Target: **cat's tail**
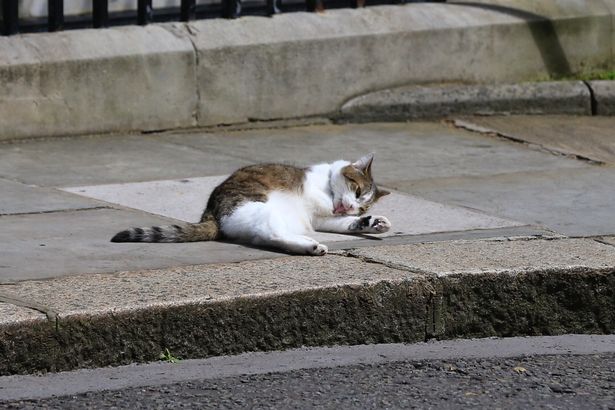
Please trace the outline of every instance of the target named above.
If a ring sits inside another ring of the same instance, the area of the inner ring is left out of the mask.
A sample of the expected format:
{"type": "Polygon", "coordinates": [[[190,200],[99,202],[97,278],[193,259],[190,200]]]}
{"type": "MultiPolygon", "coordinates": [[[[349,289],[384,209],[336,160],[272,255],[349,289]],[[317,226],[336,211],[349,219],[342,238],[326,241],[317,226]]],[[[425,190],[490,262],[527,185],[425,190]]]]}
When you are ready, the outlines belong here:
{"type": "Polygon", "coordinates": [[[176,225],[147,227],[145,228],[133,228],[122,231],[116,234],[111,240],[111,242],[158,242],[173,243],[184,242],[207,241],[218,239],[219,235],[219,228],[215,219],[210,215],[206,215],[200,223],[188,224],[182,226],[176,225]]]}

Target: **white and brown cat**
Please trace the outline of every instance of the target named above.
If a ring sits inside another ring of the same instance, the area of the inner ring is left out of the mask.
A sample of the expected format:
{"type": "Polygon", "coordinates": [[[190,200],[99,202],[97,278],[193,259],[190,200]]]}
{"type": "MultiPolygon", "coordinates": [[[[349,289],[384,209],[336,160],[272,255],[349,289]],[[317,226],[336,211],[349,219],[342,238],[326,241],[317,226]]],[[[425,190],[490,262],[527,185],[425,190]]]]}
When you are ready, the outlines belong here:
{"type": "Polygon", "coordinates": [[[191,224],[129,229],[118,233],[112,238],[111,242],[189,242],[222,239],[253,244],[257,246],[267,246],[298,254],[325,255],[328,247],[305,235],[315,231],[342,233],[380,234],[389,231],[391,224],[385,216],[362,216],[376,200],[390,192],[378,188],[374,182],[371,169],[373,155],[369,154],[352,163],[342,160],[303,168],[279,164],[267,164],[247,166],[236,171],[213,190],[199,223],[191,224]]]}

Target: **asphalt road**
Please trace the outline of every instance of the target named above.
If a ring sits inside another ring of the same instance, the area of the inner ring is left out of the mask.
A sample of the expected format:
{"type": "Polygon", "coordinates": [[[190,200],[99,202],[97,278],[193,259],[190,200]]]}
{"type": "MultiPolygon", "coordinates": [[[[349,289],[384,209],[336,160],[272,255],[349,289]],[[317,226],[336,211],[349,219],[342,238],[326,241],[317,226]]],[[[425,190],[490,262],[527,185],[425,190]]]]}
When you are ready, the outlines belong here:
{"type": "Polygon", "coordinates": [[[547,338],[521,338],[439,342],[414,345],[390,345],[303,349],[287,352],[261,353],[168,364],[164,363],[111,369],[88,370],[40,377],[27,376],[0,378],[0,397],[13,397],[8,401],[0,401],[0,408],[50,408],[54,409],[111,408],[365,408],[504,408],[615,409],[615,336],[563,336],[547,338]]]}

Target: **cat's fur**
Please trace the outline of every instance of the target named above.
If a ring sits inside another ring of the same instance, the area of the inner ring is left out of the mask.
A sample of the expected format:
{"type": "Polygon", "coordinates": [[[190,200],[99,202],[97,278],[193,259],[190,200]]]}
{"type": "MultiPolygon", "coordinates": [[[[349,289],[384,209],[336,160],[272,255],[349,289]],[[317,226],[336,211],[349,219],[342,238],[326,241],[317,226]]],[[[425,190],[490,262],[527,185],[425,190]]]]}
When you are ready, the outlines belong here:
{"type": "Polygon", "coordinates": [[[112,238],[111,242],[186,242],[225,239],[261,246],[270,246],[297,254],[325,255],[328,247],[305,235],[315,230],[342,233],[364,233],[377,234],[387,232],[391,225],[387,218],[382,216],[362,216],[376,200],[390,192],[378,188],[373,180],[371,169],[373,158],[371,153],[352,163],[343,160],[302,168],[278,164],[266,164],[249,166],[239,169],[213,190],[199,223],[146,228],[134,228],[120,232],[112,238]]]}

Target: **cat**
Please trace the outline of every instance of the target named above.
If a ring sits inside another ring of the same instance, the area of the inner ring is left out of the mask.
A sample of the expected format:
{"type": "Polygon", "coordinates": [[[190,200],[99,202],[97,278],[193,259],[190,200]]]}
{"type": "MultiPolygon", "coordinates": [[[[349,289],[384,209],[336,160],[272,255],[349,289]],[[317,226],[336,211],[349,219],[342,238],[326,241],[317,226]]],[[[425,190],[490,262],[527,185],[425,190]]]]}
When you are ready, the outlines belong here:
{"type": "Polygon", "coordinates": [[[392,225],[385,216],[363,216],[373,203],[390,192],[377,187],[372,176],[373,154],[368,154],[353,163],[343,160],[301,168],[289,165],[275,164],[252,165],[239,169],[213,190],[199,223],[145,228],[133,228],[119,232],[112,238],[111,242],[187,242],[223,239],[260,246],[271,247],[295,254],[323,255],[328,252],[328,247],[305,235],[314,231],[356,234],[378,234],[387,232],[392,225]]]}

